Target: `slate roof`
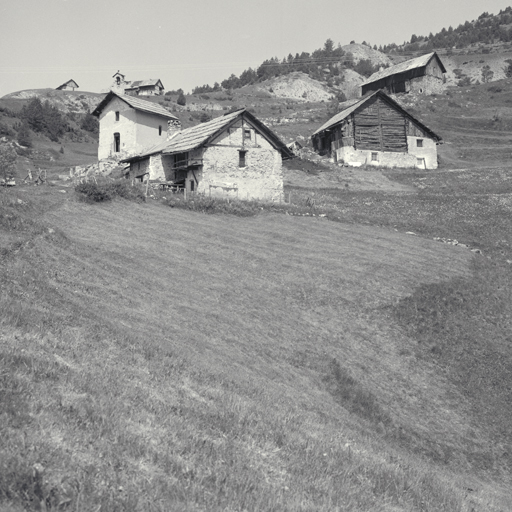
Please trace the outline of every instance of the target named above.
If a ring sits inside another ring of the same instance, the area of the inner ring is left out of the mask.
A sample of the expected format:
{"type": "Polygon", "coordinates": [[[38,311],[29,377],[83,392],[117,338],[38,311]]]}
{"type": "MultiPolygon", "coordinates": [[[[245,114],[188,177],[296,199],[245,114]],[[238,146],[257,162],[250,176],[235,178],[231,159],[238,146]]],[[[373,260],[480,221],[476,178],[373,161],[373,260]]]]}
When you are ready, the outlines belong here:
{"type": "Polygon", "coordinates": [[[408,60],[377,72],[371,75],[366,81],[361,84],[361,86],[367,85],[392,75],[403,73],[414,69],[427,66],[431,59],[435,56],[439,62],[443,73],[447,72],[442,62],[438,57],[436,51],[428,54],[408,60]]]}
{"type": "Polygon", "coordinates": [[[360,106],[364,104],[367,100],[374,96],[378,91],[376,91],[358,100],[349,100],[339,105],[344,109],[330,119],[323,125],[312,134],[315,135],[341,122],[353,112],[360,106]]]}
{"type": "Polygon", "coordinates": [[[377,90],[368,94],[359,100],[352,100],[342,104],[345,108],[340,112],[334,116],[312,134],[313,136],[329,129],[340,123],[351,114],[361,107],[372,98],[377,95],[406,117],[410,119],[420,127],[433,138],[438,141],[442,140],[441,137],[436,134],[404,109],[395,101],[381,90],[377,90]]]}
{"type": "Polygon", "coordinates": [[[122,160],[125,162],[138,160],[157,153],[172,154],[183,153],[199,147],[205,144],[212,139],[240,117],[244,117],[259,130],[276,149],[280,150],[284,158],[292,158],[294,155],[279,138],[279,137],[262,123],[254,116],[244,108],[224,115],[207,122],[186,129],[179,132],[170,139],[151,148],[138,155],[122,160]]]}
{"type": "Polygon", "coordinates": [[[159,104],[140,99],[137,97],[121,94],[111,91],[110,91],[92,113],[92,115],[99,116],[103,110],[114,97],[117,97],[128,104],[130,106],[135,109],[164,117],[168,119],[179,119],[159,104]]]}
{"type": "Polygon", "coordinates": [[[130,89],[140,87],[156,86],[159,82],[162,87],[164,86],[160,80],[161,79],[151,79],[147,80],[141,80],[130,82],[128,87],[125,88],[130,89]]]}

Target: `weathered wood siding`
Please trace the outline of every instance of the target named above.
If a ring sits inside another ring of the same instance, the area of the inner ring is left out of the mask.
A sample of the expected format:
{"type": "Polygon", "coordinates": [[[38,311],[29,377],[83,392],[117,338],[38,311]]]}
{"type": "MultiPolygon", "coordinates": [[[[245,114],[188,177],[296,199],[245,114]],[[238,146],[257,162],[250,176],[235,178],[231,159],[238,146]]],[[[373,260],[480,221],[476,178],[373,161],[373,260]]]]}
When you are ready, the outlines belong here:
{"type": "Polygon", "coordinates": [[[355,112],[353,116],[354,123],[355,149],[361,149],[384,151],[407,152],[406,119],[401,113],[391,107],[379,98],[375,98],[375,101],[365,105],[361,111],[355,112]]]}

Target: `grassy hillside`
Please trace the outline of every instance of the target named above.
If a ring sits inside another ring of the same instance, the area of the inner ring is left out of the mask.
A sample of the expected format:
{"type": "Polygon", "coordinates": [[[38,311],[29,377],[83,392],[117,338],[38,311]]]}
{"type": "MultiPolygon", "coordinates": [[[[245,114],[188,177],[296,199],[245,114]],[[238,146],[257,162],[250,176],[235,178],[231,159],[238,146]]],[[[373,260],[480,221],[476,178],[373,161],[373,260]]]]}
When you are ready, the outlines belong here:
{"type": "MultiPolygon", "coordinates": [[[[460,291],[470,307],[496,282],[508,283],[505,245],[511,243],[507,194],[501,194],[503,176],[489,173],[486,188],[471,174],[472,188],[463,173],[398,175],[389,176],[421,189],[420,195],[316,191],[316,213],[325,212],[328,218],[302,218],[265,212],[249,218],[208,215],[167,207],[168,199],[146,203],[118,201],[94,206],[77,201],[70,188],[28,187],[0,191],[0,274],[1,342],[0,502],[5,510],[41,509],[41,501],[50,510],[349,510],[496,511],[509,509],[510,462],[506,448],[510,435],[488,424],[489,415],[506,421],[502,399],[512,380],[506,372],[511,355],[504,333],[510,332],[510,287],[500,288],[490,309],[445,308],[438,292],[460,291]],[[462,359],[446,345],[453,336],[464,339],[464,314],[493,329],[492,354],[501,353],[500,384],[495,383],[478,360],[489,340],[472,325],[471,350],[462,359]],[[420,234],[463,238],[467,232],[491,260],[478,259],[467,249],[403,233],[413,229],[420,234]],[[468,391],[458,379],[471,364],[478,379],[468,391]],[[469,208],[467,225],[458,221],[461,204],[469,208]],[[457,330],[428,316],[432,305],[435,319],[454,319],[457,330]],[[483,405],[483,392],[494,388],[496,399],[483,405]],[[475,283],[472,297],[463,291],[475,283]]],[[[293,199],[300,207],[310,191],[294,189],[293,199]]]]}

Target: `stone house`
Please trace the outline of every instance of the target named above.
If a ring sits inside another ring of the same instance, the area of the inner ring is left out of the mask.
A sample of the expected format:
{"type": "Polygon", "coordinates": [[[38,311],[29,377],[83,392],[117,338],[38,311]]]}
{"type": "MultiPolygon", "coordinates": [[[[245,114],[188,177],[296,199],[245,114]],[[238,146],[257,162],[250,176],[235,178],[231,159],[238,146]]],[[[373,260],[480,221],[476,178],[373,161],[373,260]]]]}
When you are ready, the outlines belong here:
{"type": "Polygon", "coordinates": [[[109,89],[119,94],[123,94],[135,96],[147,96],[160,95],[164,94],[164,87],[160,79],[154,79],[131,81],[126,80],[126,76],[118,72],[113,75],[114,81],[109,89]]]}
{"type": "Polygon", "coordinates": [[[375,91],[358,100],[353,100],[341,105],[345,107],[342,111],[335,115],[315,132],[312,137],[313,147],[321,154],[328,154],[337,162],[352,166],[371,165],[387,167],[396,167],[430,169],[436,169],[438,165],[437,154],[437,145],[442,139],[421,122],[406,111],[393,99],[381,91],[375,91]]]}
{"type": "Polygon", "coordinates": [[[60,90],[73,91],[79,87],[78,85],[74,80],[70,79],[68,81],[56,88],[56,90],[60,90]]]}
{"type": "Polygon", "coordinates": [[[279,201],[283,199],[283,183],[282,160],[292,158],[293,154],[275,133],[244,108],[190,128],[177,132],[171,129],[166,141],[137,155],[123,160],[130,164],[130,178],[135,179],[163,180],[184,187],[188,193],[198,193],[213,197],[219,197],[279,201]]]}
{"type": "Polygon", "coordinates": [[[384,89],[388,94],[413,92],[430,95],[428,94],[440,93],[444,91],[444,74],[446,70],[442,62],[436,52],[428,54],[403,62],[396,65],[379,71],[370,76],[366,81],[361,84],[362,92],[363,96],[369,92],[384,89]]]}
{"type": "Polygon", "coordinates": [[[100,125],[99,136],[98,159],[115,158],[120,159],[137,153],[148,147],[166,139],[169,124],[179,127],[180,123],[177,117],[158,104],[130,96],[110,91],[91,114],[98,116],[100,125]]]}

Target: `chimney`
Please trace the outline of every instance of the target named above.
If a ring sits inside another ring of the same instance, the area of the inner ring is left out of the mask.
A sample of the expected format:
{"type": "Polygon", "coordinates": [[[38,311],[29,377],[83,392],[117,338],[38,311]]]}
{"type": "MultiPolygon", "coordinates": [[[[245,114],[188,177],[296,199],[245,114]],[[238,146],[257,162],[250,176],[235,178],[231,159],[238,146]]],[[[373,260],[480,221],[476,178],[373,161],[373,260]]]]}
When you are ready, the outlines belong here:
{"type": "Polygon", "coordinates": [[[181,131],[181,124],[179,120],[177,119],[168,120],[167,140],[169,140],[181,131]]]}

